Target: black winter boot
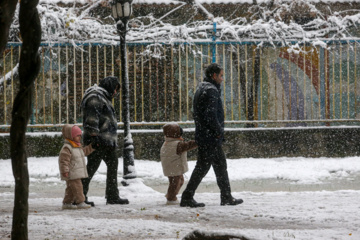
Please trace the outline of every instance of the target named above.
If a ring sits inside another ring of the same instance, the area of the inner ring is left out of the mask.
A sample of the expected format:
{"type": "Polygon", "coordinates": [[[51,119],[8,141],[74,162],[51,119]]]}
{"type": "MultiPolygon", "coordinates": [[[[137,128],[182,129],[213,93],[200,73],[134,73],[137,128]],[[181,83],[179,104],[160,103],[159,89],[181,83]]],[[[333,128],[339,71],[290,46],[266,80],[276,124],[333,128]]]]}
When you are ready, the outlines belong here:
{"type": "Polygon", "coordinates": [[[205,207],[205,204],[204,203],[200,203],[196,202],[193,198],[189,199],[186,199],[182,198],[180,204],[181,207],[189,207],[194,208],[201,207],[205,207]]]}
{"type": "Polygon", "coordinates": [[[95,207],[95,206],[94,202],[92,202],[88,201],[88,199],[86,196],[85,199],[84,203],[90,205],[92,206],[90,207],[95,207]]]}
{"type": "Polygon", "coordinates": [[[119,197],[119,198],[111,200],[112,199],[107,199],[106,205],[107,204],[129,204],[129,203],[128,199],[122,198],[119,197]]]}
{"type": "Polygon", "coordinates": [[[238,205],[244,202],[243,201],[242,199],[236,199],[232,197],[228,198],[221,198],[221,203],[222,207],[224,205],[238,205]]]}

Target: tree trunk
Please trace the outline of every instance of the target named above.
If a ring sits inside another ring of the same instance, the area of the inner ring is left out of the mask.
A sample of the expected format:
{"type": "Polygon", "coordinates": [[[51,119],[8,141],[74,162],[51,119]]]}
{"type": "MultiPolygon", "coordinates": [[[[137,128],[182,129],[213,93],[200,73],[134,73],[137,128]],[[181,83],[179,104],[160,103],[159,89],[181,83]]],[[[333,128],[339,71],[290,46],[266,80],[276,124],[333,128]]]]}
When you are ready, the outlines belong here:
{"type": "Polygon", "coordinates": [[[40,57],[38,53],[38,49],[40,45],[41,37],[41,28],[39,16],[36,8],[39,0],[20,1],[20,11],[19,15],[20,31],[23,41],[19,66],[19,73],[20,87],[15,99],[12,114],[12,122],[10,130],[10,143],[13,174],[15,179],[15,195],[13,215],[12,231],[11,235],[12,239],[28,239],[28,206],[29,184],[29,177],[27,163],[26,143],[25,134],[28,122],[31,112],[32,95],[34,86],[34,81],[40,70],[40,57]]]}
{"type": "MultiPolygon", "coordinates": [[[[253,72],[253,77],[252,81],[249,81],[248,101],[248,119],[249,121],[253,121],[257,119],[257,105],[258,89],[260,81],[260,50],[255,47],[254,45],[252,55],[253,65],[252,64],[253,72]]],[[[252,128],[256,126],[256,124],[252,123],[245,125],[248,127],[252,128]]]]}
{"type": "Polygon", "coordinates": [[[6,45],[8,41],[8,37],[9,31],[12,21],[16,7],[18,0],[0,0],[0,54],[2,54],[5,49],[6,45]]]}

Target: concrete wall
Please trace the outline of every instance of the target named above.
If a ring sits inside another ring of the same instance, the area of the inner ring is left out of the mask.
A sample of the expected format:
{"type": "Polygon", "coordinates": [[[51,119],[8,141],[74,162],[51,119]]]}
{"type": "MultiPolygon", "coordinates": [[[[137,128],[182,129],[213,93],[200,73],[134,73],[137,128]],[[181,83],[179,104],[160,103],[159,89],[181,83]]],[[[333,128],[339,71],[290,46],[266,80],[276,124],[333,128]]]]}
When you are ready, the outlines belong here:
{"type": "MultiPolygon", "coordinates": [[[[226,154],[227,158],[231,159],[249,157],[259,158],[276,157],[295,157],[299,156],[308,157],[338,157],[355,156],[359,155],[360,131],[360,127],[346,127],[342,128],[334,127],[322,128],[287,128],[265,129],[227,129],[225,135],[226,141],[223,147],[226,154]]],[[[135,158],[145,160],[159,160],[159,150],[163,142],[163,136],[161,130],[133,130],[132,134],[134,142],[135,152],[135,158]]],[[[28,157],[58,156],[63,140],[60,133],[27,133],[28,157]]],[[[10,159],[10,138],[9,134],[0,134],[0,159],[10,159]]],[[[185,140],[190,140],[194,138],[194,133],[193,129],[186,129],[184,135],[185,140]]],[[[119,156],[122,156],[122,142],[123,136],[122,131],[119,131],[119,156]]],[[[197,150],[193,150],[188,153],[189,159],[196,159],[197,150]]]]}

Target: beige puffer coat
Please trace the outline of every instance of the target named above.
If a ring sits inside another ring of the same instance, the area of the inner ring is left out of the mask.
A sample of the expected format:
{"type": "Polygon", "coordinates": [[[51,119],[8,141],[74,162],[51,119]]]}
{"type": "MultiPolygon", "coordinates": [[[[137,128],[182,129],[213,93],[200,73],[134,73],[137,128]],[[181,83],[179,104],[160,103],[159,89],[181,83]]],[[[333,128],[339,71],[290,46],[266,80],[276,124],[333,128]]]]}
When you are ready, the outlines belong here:
{"type": "Polygon", "coordinates": [[[186,142],[181,138],[181,132],[179,124],[170,123],[172,124],[167,124],[163,127],[163,131],[165,136],[165,141],[162,146],[160,152],[160,157],[163,169],[164,176],[178,176],[183,174],[188,171],[187,155],[187,151],[191,150],[196,148],[197,146],[194,140],[186,142]]]}
{"type": "Polygon", "coordinates": [[[65,138],[64,143],[59,155],[59,165],[60,175],[62,180],[68,180],[79,179],[88,177],[88,173],[87,173],[85,157],[94,151],[91,144],[83,148],[76,145],[73,141],[71,134],[71,130],[74,125],[67,124],[62,128],[63,137],[65,138]],[[63,173],[69,172],[69,177],[67,178],[63,176],[63,173]]]}

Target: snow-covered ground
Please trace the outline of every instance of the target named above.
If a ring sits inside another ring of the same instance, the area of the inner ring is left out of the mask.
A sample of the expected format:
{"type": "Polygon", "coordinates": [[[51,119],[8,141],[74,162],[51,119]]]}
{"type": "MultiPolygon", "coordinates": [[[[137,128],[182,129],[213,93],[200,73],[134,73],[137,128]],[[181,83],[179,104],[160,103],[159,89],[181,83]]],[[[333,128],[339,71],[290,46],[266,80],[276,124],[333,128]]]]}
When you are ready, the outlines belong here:
{"type": "MultiPolygon", "coordinates": [[[[212,168],[204,179],[195,196],[195,200],[206,203],[206,207],[194,209],[165,205],[165,193],[168,179],[163,176],[160,162],[141,160],[135,160],[138,179],[131,180],[128,187],[119,186],[121,196],[129,199],[130,205],[107,205],[104,196],[104,184],[106,176],[106,164],[101,165],[90,186],[89,199],[95,202],[96,207],[85,210],[61,210],[61,203],[65,187],[65,183],[59,180],[57,157],[47,158],[29,158],[30,189],[29,204],[29,239],[181,239],[195,229],[211,233],[224,233],[246,237],[252,239],[360,239],[360,158],[355,157],[341,158],[304,158],[244,159],[228,160],[228,168],[234,197],[245,199],[244,203],[237,206],[220,206],[219,193],[212,168]]],[[[10,235],[12,220],[14,182],[10,160],[0,160],[0,239],[9,239],[10,235]]],[[[190,171],[186,175],[187,180],[196,164],[192,160],[189,164],[190,171]]],[[[122,179],[122,161],[120,161],[119,172],[119,183],[122,179]]]]}

